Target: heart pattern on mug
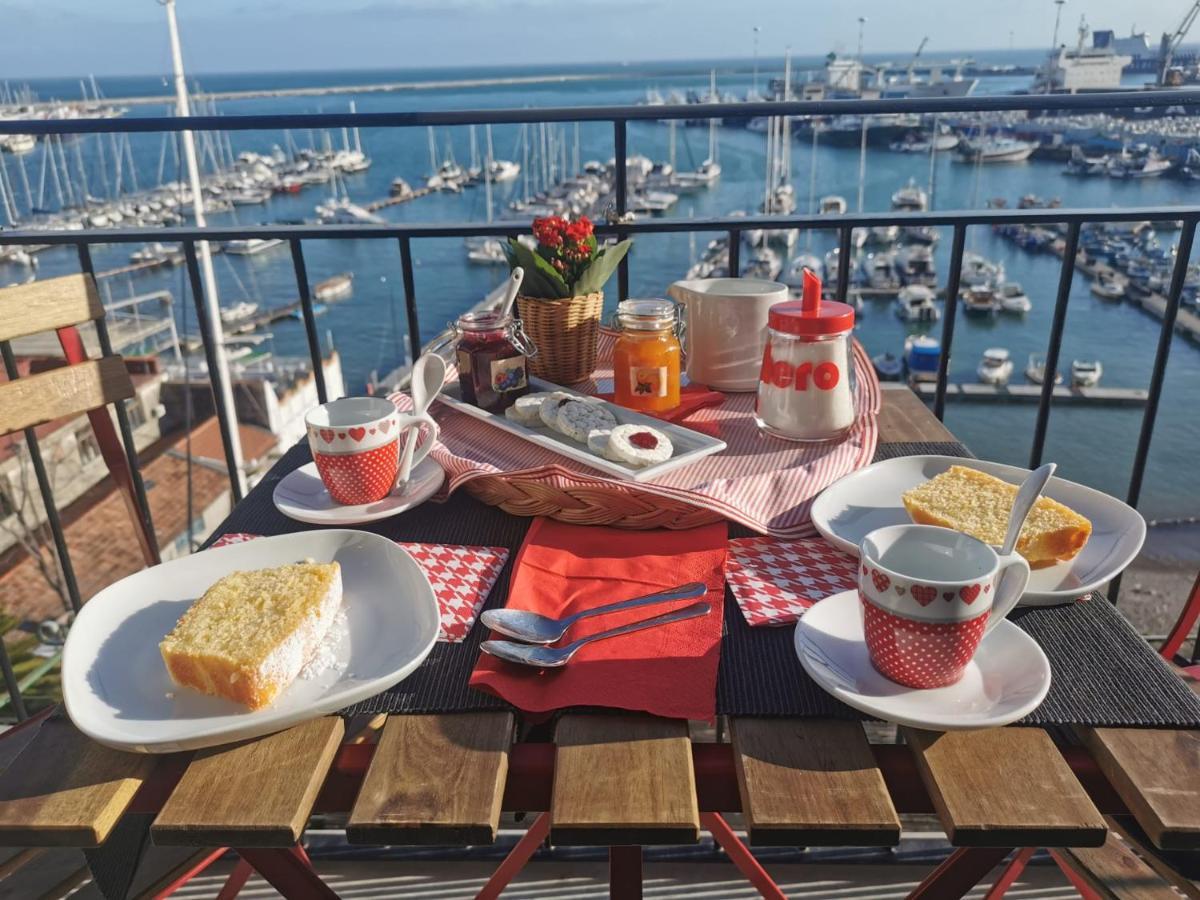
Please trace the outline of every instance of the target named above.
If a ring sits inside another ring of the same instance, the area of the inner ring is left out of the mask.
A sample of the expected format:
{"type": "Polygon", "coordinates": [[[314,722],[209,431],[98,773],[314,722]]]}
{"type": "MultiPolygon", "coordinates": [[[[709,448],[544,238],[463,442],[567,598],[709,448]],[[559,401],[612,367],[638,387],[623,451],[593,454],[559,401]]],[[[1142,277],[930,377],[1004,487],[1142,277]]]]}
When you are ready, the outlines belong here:
{"type": "Polygon", "coordinates": [[[951,602],[955,596],[954,592],[945,592],[941,595],[946,602],[951,602]]]}
{"type": "Polygon", "coordinates": [[[981,587],[979,584],[972,584],[960,588],[959,595],[963,601],[969,605],[974,602],[980,593],[981,587]]]}
{"type": "Polygon", "coordinates": [[[360,441],[366,436],[366,430],[362,427],[352,427],[348,429],[349,436],[356,442],[360,441]]]}
{"type": "Polygon", "coordinates": [[[990,614],[985,612],[970,620],[949,623],[923,622],[908,619],[875,605],[860,591],[864,614],[864,631],[869,657],[874,667],[887,678],[909,687],[925,689],[948,685],[957,682],[976,651],[990,614]]]}
{"type": "Polygon", "coordinates": [[[991,584],[986,584],[983,586],[983,590],[984,594],[986,594],[990,592],[991,588],[991,584]]]}
{"type": "Polygon", "coordinates": [[[884,573],[880,572],[875,569],[871,569],[871,577],[876,590],[885,592],[891,583],[890,578],[884,573]]]}
{"type": "Polygon", "coordinates": [[[903,586],[897,584],[894,589],[898,595],[902,596],[906,593],[907,589],[903,586]]]}
{"type": "Polygon", "coordinates": [[[392,419],[387,419],[380,423],[379,428],[382,433],[387,434],[392,426],[392,419]]]}
{"type": "Polygon", "coordinates": [[[374,502],[386,497],[393,487],[397,478],[399,441],[395,439],[377,448],[342,454],[314,453],[314,459],[323,482],[336,503],[346,505],[357,505],[374,502]]]}
{"type": "Polygon", "coordinates": [[[923,607],[927,606],[937,598],[937,589],[931,586],[927,586],[914,584],[911,589],[913,598],[923,607]]]}
{"type": "Polygon", "coordinates": [[[347,437],[345,432],[338,432],[338,438],[343,440],[347,437]]]}
{"type": "Polygon", "coordinates": [[[332,443],[335,437],[335,432],[331,429],[321,429],[319,433],[322,439],[327,443],[332,443]]]}

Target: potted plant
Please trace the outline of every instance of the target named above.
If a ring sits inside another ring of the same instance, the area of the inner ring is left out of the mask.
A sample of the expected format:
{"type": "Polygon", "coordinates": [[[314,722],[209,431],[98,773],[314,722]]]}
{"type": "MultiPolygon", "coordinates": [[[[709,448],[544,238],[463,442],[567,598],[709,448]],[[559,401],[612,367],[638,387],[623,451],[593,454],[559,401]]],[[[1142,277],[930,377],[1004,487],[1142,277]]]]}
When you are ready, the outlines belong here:
{"type": "Polygon", "coordinates": [[[571,384],[587,379],[594,370],[603,298],[603,287],[631,246],[630,240],[599,247],[591,220],[584,215],[573,221],[557,216],[534,219],[531,230],[538,243],[533,249],[515,239],[510,239],[504,248],[511,266],[521,266],[525,273],[521,294],[517,297],[518,311],[524,327],[539,350],[528,362],[532,374],[556,383],[571,384]]]}

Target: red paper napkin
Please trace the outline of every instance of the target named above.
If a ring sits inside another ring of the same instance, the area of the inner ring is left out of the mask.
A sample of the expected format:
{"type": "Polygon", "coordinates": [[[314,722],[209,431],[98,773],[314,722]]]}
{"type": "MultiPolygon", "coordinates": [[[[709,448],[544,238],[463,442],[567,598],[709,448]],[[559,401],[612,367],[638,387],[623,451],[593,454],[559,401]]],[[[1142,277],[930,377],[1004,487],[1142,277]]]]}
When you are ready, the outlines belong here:
{"type": "MultiPolygon", "coordinates": [[[[716,437],[720,437],[719,423],[715,420],[703,421],[687,421],[690,416],[702,409],[722,405],[726,399],[725,394],[710,389],[700,384],[689,384],[681,387],[680,404],[675,409],[661,412],[640,411],[647,415],[716,437]]],[[[600,399],[612,401],[614,394],[597,394],[600,399]]]]}
{"type": "MultiPolygon", "coordinates": [[[[531,527],[517,557],[507,606],[534,611],[557,618],[599,605],[640,596],[699,580],[710,588],[705,599],[713,608],[707,615],[584,645],[565,668],[546,670],[518,666],[481,653],[470,684],[500,696],[524,711],[543,712],[574,706],[599,706],[647,712],[666,717],[712,720],[715,714],[715,693],[722,627],[727,529],[724,522],[685,531],[638,531],[570,525],[539,518],[531,527]]],[[[562,643],[699,602],[695,598],[589,618],[574,625],[562,643]]]]}
{"type": "Polygon", "coordinates": [[[781,541],[766,536],[730,540],[725,572],[731,589],[747,622],[750,626],[792,624],[813,604],[835,593],[854,588],[856,584],[856,559],[821,539],[781,541]]]}
{"type": "MultiPolygon", "coordinates": [[[[467,636],[508,557],[509,551],[505,548],[395,542],[410,554],[429,578],[439,606],[440,618],[439,641],[460,642],[467,636]]],[[[213,548],[255,539],[260,535],[230,532],[213,543],[213,548]]]]}

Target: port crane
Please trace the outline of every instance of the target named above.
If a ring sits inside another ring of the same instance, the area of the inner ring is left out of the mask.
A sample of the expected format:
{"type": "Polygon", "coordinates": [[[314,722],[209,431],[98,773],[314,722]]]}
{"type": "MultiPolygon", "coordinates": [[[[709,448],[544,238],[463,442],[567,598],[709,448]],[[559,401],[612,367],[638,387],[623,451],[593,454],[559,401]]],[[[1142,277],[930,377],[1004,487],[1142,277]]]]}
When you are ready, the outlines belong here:
{"type": "Polygon", "coordinates": [[[910,85],[914,83],[914,69],[923,51],[929,40],[929,36],[924,36],[920,42],[917,49],[911,58],[908,65],[907,70],[908,81],[910,85]]]}
{"type": "Polygon", "coordinates": [[[1200,0],[1191,5],[1189,10],[1173,34],[1163,33],[1160,46],[1159,57],[1158,83],[1163,86],[1177,84],[1181,84],[1183,80],[1181,73],[1172,73],[1171,64],[1175,53],[1200,14],[1200,0]]]}

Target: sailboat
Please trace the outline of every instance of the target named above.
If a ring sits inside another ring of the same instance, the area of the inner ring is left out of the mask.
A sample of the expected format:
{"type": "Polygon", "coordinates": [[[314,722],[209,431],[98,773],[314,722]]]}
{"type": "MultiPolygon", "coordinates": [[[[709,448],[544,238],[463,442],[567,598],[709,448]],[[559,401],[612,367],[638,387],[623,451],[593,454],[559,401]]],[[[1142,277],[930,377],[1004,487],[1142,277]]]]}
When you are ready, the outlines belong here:
{"type": "MultiPolygon", "coordinates": [[[[675,172],[674,185],[677,190],[683,192],[711,187],[720,177],[722,169],[718,160],[719,156],[716,119],[709,119],[708,155],[694,172],[675,172]]],[[[712,81],[710,92],[716,95],[715,72],[711,76],[712,81]]]]}
{"type": "MultiPolygon", "coordinates": [[[[357,126],[353,129],[354,145],[351,149],[348,130],[343,127],[343,148],[335,153],[330,161],[330,167],[345,174],[357,174],[365,171],[371,166],[371,160],[363,153],[359,130],[357,126]]],[[[356,113],[356,102],[350,101],[350,110],[352,114],[356,113]]]]}

